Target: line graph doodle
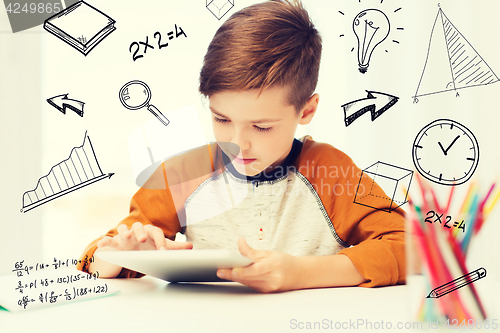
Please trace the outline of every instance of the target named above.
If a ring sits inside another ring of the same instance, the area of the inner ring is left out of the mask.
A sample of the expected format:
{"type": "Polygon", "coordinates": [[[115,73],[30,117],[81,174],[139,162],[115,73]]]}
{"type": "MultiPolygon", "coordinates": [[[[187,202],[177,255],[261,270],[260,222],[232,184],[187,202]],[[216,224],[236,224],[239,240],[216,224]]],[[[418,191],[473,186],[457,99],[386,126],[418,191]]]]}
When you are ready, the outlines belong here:
{"type": "Polygon", "coordinates": [[[471,87],[491,84],[500,81],[497,76],[476,50],[449,19],[439,7],[431,32],[425,63],[414,97],[414,103],[418,103],[418,97],[430,95],[450,91],[456,91],[456,96],[459,96],[457,90],[471,87]]]}
{"type": "Polygon", "coordinates": [[[81,146],[72,148],[69,157],[61,162],[53,166],[47,175],[40,177],[34,190],[24,192],[22,199],[23,202],[21,212],[25,213],[30,210],[69,193],[96,182],[106,178],[110,178],[114,173],[103,174],[89,137],[86,132],[81,146]]]}

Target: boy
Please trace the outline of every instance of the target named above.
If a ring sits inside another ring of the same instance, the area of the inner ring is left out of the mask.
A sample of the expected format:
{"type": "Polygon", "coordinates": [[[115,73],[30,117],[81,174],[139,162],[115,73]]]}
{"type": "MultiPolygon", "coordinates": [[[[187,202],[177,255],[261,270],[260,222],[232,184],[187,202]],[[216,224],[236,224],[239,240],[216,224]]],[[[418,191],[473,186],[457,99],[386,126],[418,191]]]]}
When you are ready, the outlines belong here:
{"type": "MultiPolygon", "coordinates": [[[[399,209],[390,214],[353,203],[355,188],[361,173],[348,156],[328,144],[314,142],[309,136],[296,140],[294,136],[297,125],[310,123],[318,106],[319,96],[314,93],[318,77],[321,49],[321,39],[301,4],[297,1],[277,0],[250,6],[232,15],[218,30],[208,48],[200,76],[200,93],[209,98],[216,144],[208,145],[165,161],[133,197],[129,216],[103,238],[92,242],[82,256],[92,257],[93,251],[159,249],[222,248],[237,250],[255,262],[246,268],[220,269],[217,273],[220,278],[242,283],[261,292],[272,292],[308,288],[339,286],[381,286],[405,282],[404,233],[403,211],[399,209]],[[176,232],[185,232],[188,243],[174,242],[176,232]]],[[[80,265],[79,269],[98,273],[102,277],[136,277],[142,275],[95,259],[90,265],[80,265]]],[[[385,193],[373,182],[371,193],[385,193]]]]}

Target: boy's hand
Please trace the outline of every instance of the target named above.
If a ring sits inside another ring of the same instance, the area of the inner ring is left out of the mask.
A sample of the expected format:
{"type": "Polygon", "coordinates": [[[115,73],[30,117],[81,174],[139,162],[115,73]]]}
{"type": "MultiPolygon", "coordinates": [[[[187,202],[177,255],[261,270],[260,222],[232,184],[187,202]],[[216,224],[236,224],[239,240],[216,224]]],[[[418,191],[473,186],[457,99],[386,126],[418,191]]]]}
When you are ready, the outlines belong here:
{"type": "Polygon", "coordinates": [[[152,225],[144,225],[139,222],[137,222],[132,225],[130,231],[125,224],[120,224],[117,229],[118,234],[113,237],[106,236],[97,243],[98,248],[108,247],[117,250],[127,251],[130,250],[148,250],[181,249],[192,249],[192,243],[186,242],[178,242],[172,241],[165,237],[161,229],[152,225]]]}
{"type": "MultiPolygon", "coordinates": [[[[192,243],[186,242],[177,242],[166,239],[161,229],[152,225],[144,225],[140,222],[136,222],[132,226],[130,230],[126,225],[122,224],[117,227],[117,234],[113,237],[106,236],[97,242],[97,248],[96,252],[101,251],[117,251],[140,250],[185,249],[192,249],[192,243]]],[[[96,257],[94,262],[90,263],[88,270],[92,273],[99,272],[99,276],[103,278],[112,278],[118,276],[123,268],[120,266],[106,262],[96,257]]]]}
{"type": "Polygon", "coordinates": [[[271,251],[260,250],[256,250],[250,247],[242,236],[238,242],[239,251],[242,255],[251,259],[255,262],[247,267],[228,269],[219,269],[216,275],[220,278],[237,282],[244,284],[260,292],[264,293],[285,291],[296,289],[296,280],[299,273],[299,269],[296,263],[296,257],[284,253],[271,251]]]}

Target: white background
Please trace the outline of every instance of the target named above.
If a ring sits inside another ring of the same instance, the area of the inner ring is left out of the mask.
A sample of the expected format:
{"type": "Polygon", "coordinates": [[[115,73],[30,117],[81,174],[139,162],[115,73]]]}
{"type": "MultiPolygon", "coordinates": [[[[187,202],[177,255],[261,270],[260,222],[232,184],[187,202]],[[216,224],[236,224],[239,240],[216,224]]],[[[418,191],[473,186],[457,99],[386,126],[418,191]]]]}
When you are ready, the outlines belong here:
{"type": "MultiPolygon", "coordinates": [[[[216,30],[230,14],[257,1],[236,0],[235,6],[220,22],[205,7],[204,0],[155,1],[106,0],[89,2],[115,20],[117,29],[85,57],[40,27],[12,34],[5,11],[0,10],[0,200],[2,216],[0,222],[0,274],[9,274],[16,261],[36,262],[42,260],[77,258],[89,242],[118,224],[127,215],[129,200],[137,189],[132,169],[128,142],[129,136],[139,125],[153,118],[147,110],[128,111],[119,103],[118,92],[124,83],[137,78],[147,82],[152,91],[152,103],[168,117],[169,112],[194,104],[199,118],[168,125],[185,128],[186,133],[201,126],[206,143],[214,140],[209,115],[197,90],[200,67],[207,47],[216,30]],[[73,147],[81,145],[86,130],[90,137],[103,172],[115,172],[113,177],[69,194],[24,214],[20,213],[22,193],[34,188],[39,177],[46,174],[53,165],[66,158],[73,147]],[[148,50],[144,57],[134,62],[128,48],[133,41],[144,41],[148,35],[150,44],[155,45],[154,32],[159,31],[164,37],[175,25],[180,25],[189,37],[170,40],[167,48],[148,50]],[[68,92],[69,97],[86,102],[83,119],[71,111],[64,115],[48,104],[45,99],[68,92]]],[[[482,153],[474,178],[484,193],[497,176],[500,163],[497,98],[500,84],[460,90],[460,98],[451,92],[420,98],[419,104],[413,104],[412,98],[422,71],[432,26],[438,9],[436,1],[354,0],[335,1],[303,0],[304,4],[323,39],[323,51],[317,92],[320,96],[319,109],[311,124],[298,128],[296,138],[309,134],[317,141],[327,142],[349,154],[358,166],[365,168],[378,160],[414,170],[411,154],[413,140],[420,129],[435,119],[450,118],[464,124],[476,135],[482,153]],[[379,8],[388,15],[392,29],[390,35],[374,52],[368,72],[363,75],[357,71],[356,41],[351,28],[353,16],[366,8],[379,8]],[[345,128],[341,105],[366,96],[365,90],[375,90],[400,97],[399,102],[373,123],[367,114],[345,128]]],[[[498,23],[499,1],[444,0],[439,3],[448,17],[496,73],[500,73],[500,27],[498,23]]],[[[472,245],[469,267],[487,267],[488,279],[499,280],[498,208],[472,245]]],[[[468,184],[457,187],[457,200],[464,195],[468,184]]],[[[443,201],[449,188],[435,186],[443,201]]],[[[415,198],[419,193],[415,182],[410,192],[415,198]]]]}

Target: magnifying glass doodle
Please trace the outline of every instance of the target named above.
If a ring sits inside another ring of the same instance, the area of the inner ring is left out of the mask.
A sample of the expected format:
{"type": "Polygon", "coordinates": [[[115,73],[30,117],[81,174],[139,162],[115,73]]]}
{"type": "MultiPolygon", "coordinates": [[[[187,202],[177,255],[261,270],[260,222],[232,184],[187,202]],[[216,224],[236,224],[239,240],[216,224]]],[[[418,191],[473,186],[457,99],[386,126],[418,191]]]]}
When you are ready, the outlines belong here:
{"type": "Polygon", "coordinates": [[[119,93],[119,97],[121,102],[127,109],[132,110],[137,110],[145,107],[161,122],[166,126],[168,125],[170,121],[153,105],[149,104],[152,94],[150,89],[147,84],[138,80],[134,80],[127,83],[120,89],[119,93]]]}

